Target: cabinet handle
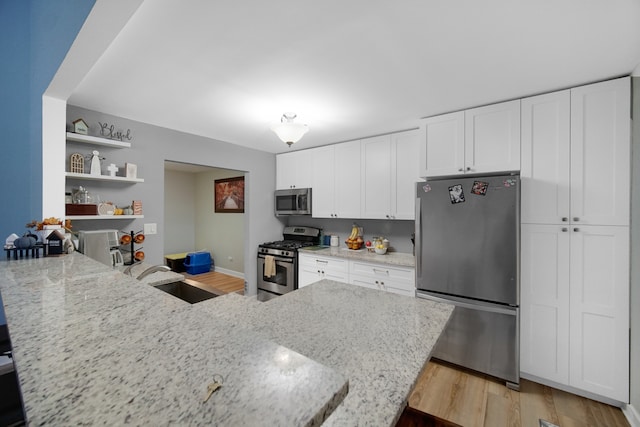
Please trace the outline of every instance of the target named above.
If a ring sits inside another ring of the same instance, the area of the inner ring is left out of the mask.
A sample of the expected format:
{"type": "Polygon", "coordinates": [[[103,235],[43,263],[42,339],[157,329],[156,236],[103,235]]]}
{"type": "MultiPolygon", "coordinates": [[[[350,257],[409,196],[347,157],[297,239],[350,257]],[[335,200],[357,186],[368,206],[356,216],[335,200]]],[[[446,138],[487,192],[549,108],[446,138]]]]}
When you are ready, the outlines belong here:
{"type": "Polygon", "coordinates": [[[561,231],[563,232],[567,232],[568,230],[568,228],[566,227],[562,227],[561,231]]]}
{"type": "Polygon", "coordinates": [[[389,271],[387,270],[382,270],[374,268],[373,269],[374,273],[383,273],[387,275],[389,274],[389,271]]]}
{"type": "Polygon", "coordinates": [[[577,227],[572,230],[575,232],[579,232],[580,231],[579,228],[577,228],[577,227]]]}
{"type": "Polygon", "coordinates": [[[569,221],[568,220],[568,218],[566,217],[562,217],[562,221],[565,222],[569,221]]]}
{"type": "Polygon", "coordinates": [[[471,171],[472,170],[471,167],[466,167],[466,171],[471,171]]]}
{"type": "Polygon", "coordinates": [[[316,259],[317,264],[318,263],[321,263],[328,264],[329,261],[325,260],[316,259]]]}
{"type": "Polygon", "coordinates": [[[463,172],[465,170],[463,168],[459,168],[458,170],[459,172],[463,172]]]}
{"type": "Polygon", "coordinates": [[[388,219],[390,219],[390,215],[387,214],[386,217],[388,219]]]}
{"type": "Polygon", "coordinates": [[[579,221],[579,217],[574,217],[573,220],[574,221],[576,222],[579,221]]]}

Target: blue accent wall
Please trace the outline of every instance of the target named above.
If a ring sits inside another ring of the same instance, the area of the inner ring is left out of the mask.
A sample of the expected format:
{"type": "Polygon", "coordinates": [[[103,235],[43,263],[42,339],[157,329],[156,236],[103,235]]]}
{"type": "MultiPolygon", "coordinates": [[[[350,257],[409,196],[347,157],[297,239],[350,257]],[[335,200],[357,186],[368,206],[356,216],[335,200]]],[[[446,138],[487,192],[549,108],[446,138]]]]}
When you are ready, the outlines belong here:
{"type": "MultiPolygon", "coordinates": [[[[96,0],[0,0],[0,180],[0,242],[4,245],[4,239],[12,233],[20,235],[26,231],[25,224],[34,219],[41,220],[45,215],[42,211],[42,96],[63,60],[96,0]]],[[[0,323],[5,323],[4,313],[0,303],[0,323]]]]}
{"type": "Polygon", "coordinates": [[[0,240],[4,245],[4,239],[13,232],[20,235],[26,231],[25,224],[33,219],[40,220],[47,214],[42,212],[42,96],[63,60],[96,0],[0,0],[0,118],[0,240]]]}

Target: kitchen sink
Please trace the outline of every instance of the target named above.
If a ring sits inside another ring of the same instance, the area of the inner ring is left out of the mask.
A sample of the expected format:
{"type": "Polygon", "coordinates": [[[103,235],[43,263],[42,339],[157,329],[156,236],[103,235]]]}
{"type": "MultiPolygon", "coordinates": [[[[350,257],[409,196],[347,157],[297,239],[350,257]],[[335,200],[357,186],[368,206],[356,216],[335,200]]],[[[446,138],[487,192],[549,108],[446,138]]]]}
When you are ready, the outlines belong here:
{"type": "Polygon", "coordinates": [[[219,295],[191,285],[182,281],[178,281],[169,283],[153,286],[158,289],[192,304],[207,300],[219,296],[219,295]]]}

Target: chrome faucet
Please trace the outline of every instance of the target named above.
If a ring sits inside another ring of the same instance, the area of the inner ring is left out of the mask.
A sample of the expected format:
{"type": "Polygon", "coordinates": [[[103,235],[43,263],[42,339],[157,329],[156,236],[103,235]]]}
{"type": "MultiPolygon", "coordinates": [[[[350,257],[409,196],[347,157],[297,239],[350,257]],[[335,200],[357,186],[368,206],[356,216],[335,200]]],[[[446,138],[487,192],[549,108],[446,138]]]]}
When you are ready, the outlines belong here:
{"type": "MultiPolygon", "coordinates": [[[[157,266],[152,266],[143,271],[143,272],[135,278],[138,280],[140,280],[149,275],[156,272],[163,271],[170,271],[170,267],[162,265],[155,265],[157,266]]],[[[132,267],[136,264],[128,266],[122,273],[127,274],[131,276],[131,271],[132,267]]]]}

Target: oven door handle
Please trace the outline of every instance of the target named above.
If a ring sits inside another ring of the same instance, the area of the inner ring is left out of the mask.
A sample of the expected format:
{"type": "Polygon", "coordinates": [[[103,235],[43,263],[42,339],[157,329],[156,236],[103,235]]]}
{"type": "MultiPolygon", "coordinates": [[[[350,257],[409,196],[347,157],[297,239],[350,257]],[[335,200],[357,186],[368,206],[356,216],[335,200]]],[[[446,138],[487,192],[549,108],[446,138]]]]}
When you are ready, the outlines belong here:
{"type": "MultiPolygon", "coordinates": [[[[293,264],[294,262],[294,260],[289,258],[283,258],[275,255],[271,255],[274,257],[274,261],[276,262],[280,262],[284,263],[293,264]]],[[[265,259],[265,258],[267,255],[262,254],[258,254],[258,258],[261,259],[265,259]]]]}

